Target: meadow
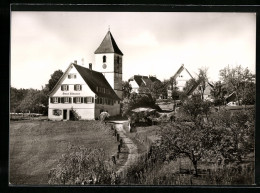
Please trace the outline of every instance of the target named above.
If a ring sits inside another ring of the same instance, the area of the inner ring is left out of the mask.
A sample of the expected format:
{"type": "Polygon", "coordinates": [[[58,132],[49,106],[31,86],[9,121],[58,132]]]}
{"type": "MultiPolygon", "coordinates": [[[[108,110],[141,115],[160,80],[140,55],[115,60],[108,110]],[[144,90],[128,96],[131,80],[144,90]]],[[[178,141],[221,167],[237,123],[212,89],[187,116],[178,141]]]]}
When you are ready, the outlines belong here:
{"type": "Polygon", "coordinates": [[[43,185],[48,183],[48,174],[51,169],[57,166],[58,161],[66,150],[69,144],[77,146],[103,148],[106,153],[106,159],[117,152],[117,145],[118,145],[111,129],[111,125],[102,123],[98,121],[61,121],[57,122],[51,121],[38,121],[11,121],[10,124],[9,153],[10,151],[9,160],[9,167],[10,175],[9,182],[13,185],[19,184],[28,185],[43,185]]]}

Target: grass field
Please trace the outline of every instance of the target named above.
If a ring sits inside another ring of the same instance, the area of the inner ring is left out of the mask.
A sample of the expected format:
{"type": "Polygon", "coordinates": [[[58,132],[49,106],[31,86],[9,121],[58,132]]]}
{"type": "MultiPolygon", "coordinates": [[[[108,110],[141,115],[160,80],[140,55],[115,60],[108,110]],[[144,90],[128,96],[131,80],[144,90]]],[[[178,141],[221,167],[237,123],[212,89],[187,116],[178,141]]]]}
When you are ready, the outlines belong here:
{"type": "Polygon", "coordinates": [[[9,164],[10,171],[10,178],[9,182],[12,184],[47,184],[49,170],[56,167],[58,161],[67,148],[69,143],[80,146],[101,148],[105,149],[108,158],[117,151],[117,144],[115,139],[112,135],[112,132],[109,125],[103,126],[105,125],[97,121],[69,121],[63,122],[41,121],[10,121],[10,166],[9,164]]]}

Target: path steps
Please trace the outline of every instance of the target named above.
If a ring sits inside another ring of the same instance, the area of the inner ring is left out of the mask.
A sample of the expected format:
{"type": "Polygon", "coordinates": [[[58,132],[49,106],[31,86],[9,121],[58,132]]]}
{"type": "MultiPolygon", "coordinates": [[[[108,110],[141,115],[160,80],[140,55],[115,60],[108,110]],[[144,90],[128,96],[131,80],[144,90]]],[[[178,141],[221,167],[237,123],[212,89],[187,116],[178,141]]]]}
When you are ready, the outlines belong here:
{"type": "Polygon", "coordinates": [[[120,138],[122,138],[123,142],[127,147],[129,150],[128,158],[124,165],[123,165],[117,170],[116,174],[121,177],[125,177],[127,170],[130,166],[134,164],[137,159],[138,155],[138,149],[137,147],[131,139],[126,136],[126,132],[123,128],[123,126],[124,122],[112,122],[114,123],[114,127],[119,135],[120,135],[120,138]]]}

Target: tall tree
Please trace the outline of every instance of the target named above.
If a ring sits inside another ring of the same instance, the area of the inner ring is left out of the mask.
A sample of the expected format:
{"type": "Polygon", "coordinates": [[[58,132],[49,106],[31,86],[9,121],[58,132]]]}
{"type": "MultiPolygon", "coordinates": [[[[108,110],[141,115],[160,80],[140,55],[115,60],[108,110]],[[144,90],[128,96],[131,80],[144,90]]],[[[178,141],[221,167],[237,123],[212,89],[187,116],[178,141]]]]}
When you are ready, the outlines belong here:
{"type": "Polygon", "coordinates": [[[197,80],[200,84],[199,91],[202,99],[204,99],[204,93],[207,85],[208,79],[208,74],[207,76],[208,72],[207,74],[208,68],[206,67],[201,67],[203,68],[199,68],[198,80],[197,80]]]}
{"type": "Polygon", "coordinates": [[[49,92],[51,91],[59,80],[63,74],[64,73],[60,70],[56,70],[52,75],[51,73],[51,78],[49,80],[47,85],[45,86],[47,87],[49,92]]]}
{"type": "Polygon", "coordinates": [[[227,87],[228,94],[230,94],[233,92],[234,92],[236,96],[236,100],[238,101],[239,105],[241,104],[240,100],[244,100],[242,99],[246,97],[245,96],[246,93],[244,92],[248,84],[252,82],[253,80],[253,76],[247,67],[245,69],[240,65],[233,68],[231,68],[228,66],[221,70],[220,71],[220,77],[222,81],[226,84],[226,89],[227,87]]]}
{"type": "Polygon", "coordinates": [[[123,93],[123,97],[122,95],[123,99],[125,98],[129,98],[130,95],[132,90],[131,83],[130,85],[128,81],[123,81],[122,85],[123,93]]]}
{"type": "Polygon", "coordinates": [[[212,96],[214,97],[214,104],[219,106],[222,105],[223,105],[224,101],[224,96],[225,96],[227,92],[225,88],[224,84],[221,83],[221,81],[216,81],[218,82],[213,83],[211,88],[211,92],[210,90],[212,96]]]}

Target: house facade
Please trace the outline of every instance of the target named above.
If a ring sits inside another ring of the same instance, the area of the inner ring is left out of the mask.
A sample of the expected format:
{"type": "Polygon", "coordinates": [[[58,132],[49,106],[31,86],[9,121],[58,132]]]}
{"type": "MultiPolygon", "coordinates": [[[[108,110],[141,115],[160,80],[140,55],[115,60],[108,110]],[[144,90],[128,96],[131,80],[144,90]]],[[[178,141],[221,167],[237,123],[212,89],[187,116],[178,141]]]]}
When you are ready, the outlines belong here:
{"type": "Polygon", "coordinates": [[[71,63],[63,75],[59,80],[49,95],[49,99],[48,118],[51,120],[70,120],[75,114],[82,120],[86,120],[97,119],[102,111],[107,111],[111,116],[120,115],[120,102],[122,95],[122,53],[117,46],[111,32],[109,31],[95,53],[95,70],[92,69],[92,64],[89,64],[89,68],[77,64],[77,60],[71,63]]]}
{"type": "Polygon", "coordinates": [[[181,66],[174,75],[173,77],[174,81],[175,79],[176,85],[169,85],[167,90],[168,96],[168,98],[172,98],[172,93],[173,87],[175,87],[179,90],[177,91],[184,91],[185,85],[186,87],[186,82],[193,78],[189,71],[184,67],[184,64],[181,65],[181,66]]]}

